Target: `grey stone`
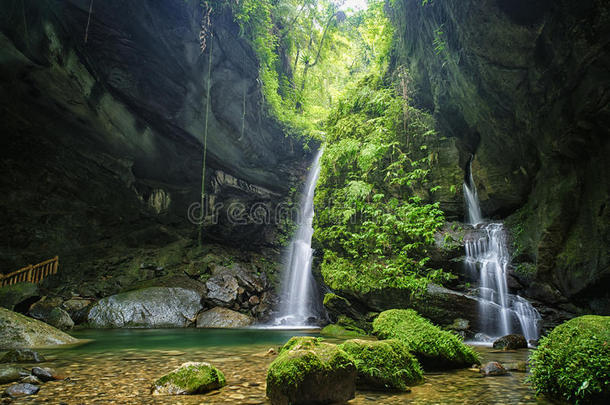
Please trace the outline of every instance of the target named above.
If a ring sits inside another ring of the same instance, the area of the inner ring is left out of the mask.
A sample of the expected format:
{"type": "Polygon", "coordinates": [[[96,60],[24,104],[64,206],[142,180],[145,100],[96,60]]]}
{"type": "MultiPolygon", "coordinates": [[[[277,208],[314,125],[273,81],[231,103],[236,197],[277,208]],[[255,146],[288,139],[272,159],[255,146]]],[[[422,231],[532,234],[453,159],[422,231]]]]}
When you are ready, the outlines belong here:
{"type": "Polygon", "coordinates": [[[5,309],[0,308],[0,346],[0,350],[5,349],[34,348],[77,343],[78,340],[67,334],[51,326],[39,321],[5,309]]]}
{"type": "Polygon", "coordinates": [[[100,300],[89,310],[88,321],[91,327],[98,328],[114,328],[133,327],[152,328],[175,327],[186,327],[194,322],[197,314],[201,308],[201,296],[194,291],[181,288],[152,287],[144,289],[127,292],[115,295],[100,300]]]}
{"type": "Polygon", "coordinates": [[[215,308],[205,311],[198,315],[197,320],[197,328],[239,328],[246,327],[254,323],[254,319],[247,315],[221,307],[215,307],[215,308]]]}

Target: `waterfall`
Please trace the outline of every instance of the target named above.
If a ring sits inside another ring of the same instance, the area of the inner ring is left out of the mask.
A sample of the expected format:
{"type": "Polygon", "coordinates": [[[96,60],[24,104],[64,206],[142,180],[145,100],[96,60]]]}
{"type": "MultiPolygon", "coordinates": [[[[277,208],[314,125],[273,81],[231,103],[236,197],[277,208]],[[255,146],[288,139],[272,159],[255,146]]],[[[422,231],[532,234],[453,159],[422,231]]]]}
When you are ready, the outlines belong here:
{"type": "Polygon", "coordinates": [[[274,323],[289,326],[305,326],[309,319],[317,315],[316,307],[318,306],[316,302],[315,283],[311,272],[313,252],[312,246],[314,207],[313,201],[316,184],[320,173],[320,161],[323,151],[319,150],[315,158],[309,172],[301,199],[296,232],[291,241],[287,251],[286,264],[282,286],[282,298],[280,310],[280,316],[274,323]]]}
{"type": "Polygon", "coordinates": [[[481,332],[491,337],[496,337],[514,333],[523,334],[527,340],[534,340],[539,337],[538,324],[541,318],[537,310],[525,299],[517,295],[509,294],[507,284],[507,275],[510,262],[510,254],[507,247],[507,233],[502,223],[494,222],[484,222],[474,182],[470,171],[468,184],[464,184],[464,190],[468,220],[471,225],[475,226],[475,236],[465,241],[466,265],[469,272],[479,280],[479,319],[481,332]]]}

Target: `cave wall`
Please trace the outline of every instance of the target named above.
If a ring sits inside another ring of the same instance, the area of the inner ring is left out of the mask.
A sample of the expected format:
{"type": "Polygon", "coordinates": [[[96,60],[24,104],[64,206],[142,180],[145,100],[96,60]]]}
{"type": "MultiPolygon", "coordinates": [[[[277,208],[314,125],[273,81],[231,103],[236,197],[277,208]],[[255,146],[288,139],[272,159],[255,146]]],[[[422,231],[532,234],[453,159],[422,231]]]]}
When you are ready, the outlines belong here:
{"type": "MultiPolygon", "coordinates": [[[[0,152],[0,271],[12,271],[23,265],[59,254],[64,266],[94,256],[112,255],[114,247],[162,246],[181,237],[196,238],[197,227],[188,221],[188,208],[200,198],[208,52],[201,53],[199,35],[203,13],[198,1],[171,0],[143,1],[106,0],[94,3],[86,39],[90,0],[6,0],[0,10],[0,130],[2,134],[0,152]]],[[[290,199],[311,158],[300,143],[286,137],[280,125],[266,115],[261,94],[257,58],[230,15],[216,14],[213,19],[212,77],[206,182],[211,203],[222,205],[217,223],[206,226],[205,240],[249,250],[276,245],[278,230],[272,222],[248,216],[251,206],[273,207],[290,199]],[[245,214],[233,213],[239,220],[238,226],[227,220],[227,209],[235,206],[245,214]]]]}
{"type": "MultiPolygon", "coordinates": [[[[610,2],[599,0],[568,1],[535,0],[432,0],[423,5],[421,0],[396,0],[388,9],[397,28],[393,67],[406,66],[412,74],[416,104],[433,112],[439,123],[440,135],[454,140],[447,148],[455,156],[444,165],[466,174],[469,159],[473,154],[472,168],[483,211],[487,217],[505,219],[513,234],[515,275],[524,286],[523,294],[547,303],[576,310],[574,304],[588,311],[610,313],[610,296],[604,287],[610,279],[608,248],[610,240],[610,164],[607,159],[610,148],[610,2]]],[[[457,193],[449,207],[463,207],[462,197],[457,193]]],[[[450,215],[460,215],[452,208],[450,215]]]]}

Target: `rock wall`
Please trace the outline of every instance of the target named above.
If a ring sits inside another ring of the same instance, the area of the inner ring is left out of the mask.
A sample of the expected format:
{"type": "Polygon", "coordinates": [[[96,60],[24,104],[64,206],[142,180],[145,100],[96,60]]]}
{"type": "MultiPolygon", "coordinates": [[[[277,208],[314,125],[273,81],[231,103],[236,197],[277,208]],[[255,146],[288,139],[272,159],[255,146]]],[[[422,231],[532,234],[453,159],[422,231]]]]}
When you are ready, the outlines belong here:
{"type": "MultiPolygon", "coordinates": [[[[444,164],[446,171],[458,165],[465,176],[471,155],[473,173],[485,216],[507,220],[514,237],[516,275],[525,285],[525,294],[552,305],[563,305],[576,311],[569,303],[600,313],[610,313],[610,296],[604,287],[610,279],[608,244],[610,240],[610,164],[607,158],[610,148],[610,3],[600,0],[569,1],[483,0],[396,0],[388,9],[397,28],[397,44],[393,62],[395,68],[406,67],[412,74],[416,104],[434,112],[440,124],[441,136],[453,139],[453,145],[447,144],[445,154],[454,158],[444,164]]],[[[445,203],[445,207],[458,207],[464,212],[459,191],[445,203]]],[[[452,208],[449,215],[460,215],[452,208]]]]}
{"type": "MultiPolygon", "coordinates": [[[[0,152],[0,271],[6,271],[59,254],[63,271],[93,271],[89,269],[78,270],[78,262],[112,255],[117,247],[164,246],[183,237],[194,238],[198,229],[188,221],[189,206],[200,198],[208,52],[201,54],[199,36],[203,12],[198,1],[173,0],[152,2],[112,0],[94,2],[89,22],[89,0],[44,1],[7,0],[0,11],[0,130],[2,134],[0,152]]],[[[215,15],[212,22],[214,35],[206,184],[211,204],[218,205],[218,221],[206,226],[206,240],[252,250],[276,245],[278,231],[274,224],[249,215],[253,206],[272,207],[290,198],[291,189],[299,182],[310,158],[301,144],[286,137],[279,124],[266,115],[261,93],[257,59],[230,15],[215,15]],[[227,211],[236,207],[238,222],[228,220],[227,211]]]]}

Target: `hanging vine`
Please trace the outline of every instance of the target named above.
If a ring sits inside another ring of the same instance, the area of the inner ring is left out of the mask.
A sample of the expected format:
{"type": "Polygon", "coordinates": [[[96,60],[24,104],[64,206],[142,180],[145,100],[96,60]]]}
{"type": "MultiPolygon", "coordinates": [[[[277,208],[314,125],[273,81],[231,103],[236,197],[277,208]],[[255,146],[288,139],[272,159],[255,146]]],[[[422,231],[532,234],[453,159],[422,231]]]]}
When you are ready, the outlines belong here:
{"type": "Polygon", "coordinates": [[[91,0],[90,2],[88,16],[85,32],[84,43],[86,44],[88,40],[88,35],[90,26],[92,11],[93,5],[93,1],[95,0],[91,0]]]}
{"type": "Polygon", "coordinates": [[[208,128],[210,105],[211,83],[211,79],[213,52],[213,37],[211,19],[212,9],[206,1],[204,8],[202,26],[200,33],[200,45],[202,53],[209,48],[208,57],[207,87],[206,90],[206,102],[203,147],[202,171],[201,186],[201,198],[200,203],[202,219],[200,225],[198,235],[198,240],[200,247],[203,243],[203,230],[206,211],[205,208],[205,189],[206,169],[207,147],[208,128]]]}

